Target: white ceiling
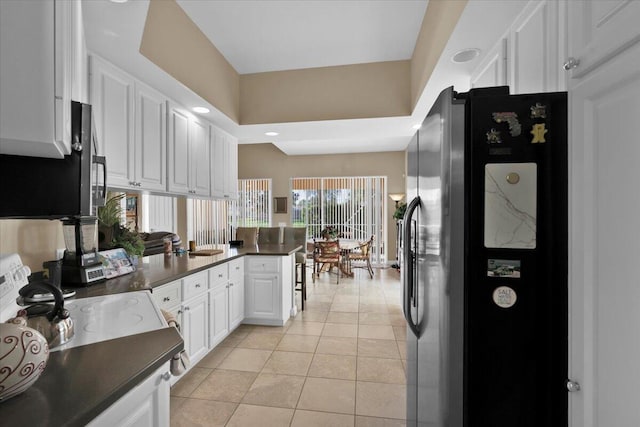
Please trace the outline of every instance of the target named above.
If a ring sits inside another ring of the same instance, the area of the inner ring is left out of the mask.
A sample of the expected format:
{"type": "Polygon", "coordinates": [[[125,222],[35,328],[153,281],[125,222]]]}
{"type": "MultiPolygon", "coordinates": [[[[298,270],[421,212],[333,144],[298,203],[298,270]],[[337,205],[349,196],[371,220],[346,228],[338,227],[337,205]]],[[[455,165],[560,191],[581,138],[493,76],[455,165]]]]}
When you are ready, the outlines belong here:
{"type": "MultiPolygon", "coordinates": [[[[526,4],[526,0],[470,0],[411,116],[403,117],[253,125],[238,125],[143,56],[138,52],[149,0],[137,0],[119,5],[105,0],[83,0],[83,8],[87,46],[90,51],[96,53],[187,107],[207,105],[212,113],[201,115],[240,139],[240,143],[272,142],[287,154],[321,154],[404,150],[415,130],[411,126],[422,121],[440,91],[452,85],[459,91],[468,91],[470,74],[526,4]],[[481,55],[469,64],[455,64],[449,59],[462,48],[480,48],[481,55]],[[273,138],[264,136],[266,131],[276,131],[281,134],[273,138]]],[[[411,57],[427,1],[406,0],[382,1],[289,0],[233,1],[178,0],[179,4],[240,73],[399,59],[411,57]],[[366,32],[367,41],[358,36],[366,32]],[[307,13],[310,7],[315,13],[307,13]]]]}
{"type": "Polygon", "coordinates": [[[363,0],[249,1],[177,0],[179,4],[201,30],[240,74],[385,61],[411,59],[428,0],[363,0]]]}

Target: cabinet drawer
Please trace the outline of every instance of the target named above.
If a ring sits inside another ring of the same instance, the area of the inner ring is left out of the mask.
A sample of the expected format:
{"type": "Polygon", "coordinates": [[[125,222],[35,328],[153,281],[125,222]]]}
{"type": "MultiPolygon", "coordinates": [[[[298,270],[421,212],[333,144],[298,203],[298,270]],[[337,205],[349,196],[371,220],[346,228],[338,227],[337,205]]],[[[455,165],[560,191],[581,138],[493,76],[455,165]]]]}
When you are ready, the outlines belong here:
{"type": "Polygon", "coordinates": [[[247,265],[248,273],[263,273],[272,272],[277,273],[279,270],[279,262],[280,258],[274,257],[257,256],[247,258],[247,265]]]}
{"type": "Polygon", "coordinates": [[[176,281],[153,289],[153,297],[156,302],[161,309],[169,310],[170,309],[181,303],[181,299],[182,295],[181,285],[180,281],[176,281]]]}
{"type": "Polygon", "coordinates": [[[244,260],[245,259],[241,258],[240,259],[236,259],[231,261],[228,263],[229,271],[229,277],[232,278],[240,278],[245,275],[244,274],[244,260]]]}
{"type": "Polygon", "coordinates": [[[182,280],[183,286],[183,299],[186,300],[194,296],[198,295],[207,291],[208,289],[208,271],[198,272],[187,277],[182,280]]]}
{"type": "Polygon", "coordinates": [[[219,265],[214,267],[209,270],[209,280],[212,287],[217,284],[225,282],[228,280],[228,266],[226,262],[225,264],[219,265]]]}

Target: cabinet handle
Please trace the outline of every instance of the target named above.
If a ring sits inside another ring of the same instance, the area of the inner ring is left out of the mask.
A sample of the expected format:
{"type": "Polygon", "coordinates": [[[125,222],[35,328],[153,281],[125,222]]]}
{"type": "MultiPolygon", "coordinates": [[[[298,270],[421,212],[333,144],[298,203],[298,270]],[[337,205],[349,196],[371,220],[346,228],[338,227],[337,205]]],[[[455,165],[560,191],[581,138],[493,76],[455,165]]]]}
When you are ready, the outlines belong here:
{"type": "Polygon", "coordinates": [[[229,287],[229,285],[224,286],[228,289],[229,287]]]}
{"type": "Polygon", "coordinates": [[[202,286],[200,284],[196,284],[195,286],[196,288],[200,288],[202,286]]]}
{"type": "Polygon", "coordinates": [[[171,377],[171,373],[169,372],[165,372],[165,373],[161,375],[161,379],[165,381],[169,381],[171,377]]]}
{"type": "Polygon", "coordinates": [[[566,385],[568,392],[576,392],[581,390],[581,387],[578,381],[567,380],[566,385]]]}
{"type": "Polygon", "coordinates": [[[183,310],[178,310],[177,314],[179,314],[177,315],[183,314],[183,310]]]}
{"type": "Polygon", "coordinates": [[[231,283],[228,285],[232,287],[233,285],[233,283],[231,283]]]}
{"type": "Polygon", "coordinates": [[[163,300],[163,302],[167,302],[170,301],[170,297],[164,297],[163,300]]]}
{"type": "Polygon", "coordinates": [[[185,307],[184,310],[185,312],[190,310],[190,307],[185,307]]]}
{"type": "Polygon", "coordinates": [[[580,60],[572,57],[569,57],[565,63],[563,64],[563,68],[565,71],[569,71],[576,68],[580,65],[580,60]]]}
{"type": "Polygon", "coordinates": [[[221,278],[223,277],[223,274],[219,274],[218,277],[221,278]]]}

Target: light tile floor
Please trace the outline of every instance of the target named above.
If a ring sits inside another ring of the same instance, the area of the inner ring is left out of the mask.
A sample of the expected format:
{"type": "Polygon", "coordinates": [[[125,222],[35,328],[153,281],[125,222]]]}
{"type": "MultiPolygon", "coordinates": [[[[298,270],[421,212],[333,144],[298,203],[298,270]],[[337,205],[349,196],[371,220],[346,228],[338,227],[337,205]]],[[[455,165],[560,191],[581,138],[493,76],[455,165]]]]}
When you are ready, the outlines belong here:
{"type": "Polygon", "coordinates": [[[242,325],[186,374],[171,390],[171,426],[297,426],[346,426],[357,427],[380,426],[388,427],[405,426],[405,408],[406,332],[401,306],[400,274],[392,269],[375,269],[374,279],[370,279],[365,270],[355,270],[355,278],[340,278],[340,284],[335,284],[335,276],[325,272],[313,283],[308,269],[308,294],[305,309],[283,327],[242,325]]]}

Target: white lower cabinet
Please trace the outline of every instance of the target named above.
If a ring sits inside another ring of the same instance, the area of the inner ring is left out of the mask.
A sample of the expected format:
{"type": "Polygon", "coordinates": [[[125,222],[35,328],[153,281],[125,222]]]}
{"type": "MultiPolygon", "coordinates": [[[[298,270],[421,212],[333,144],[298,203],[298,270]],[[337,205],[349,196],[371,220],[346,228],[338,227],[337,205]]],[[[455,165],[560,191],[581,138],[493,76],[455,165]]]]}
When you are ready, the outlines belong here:
{"type": "Polygon", "coordinates": [[[223,282],[212,288],[209,292],[209,348],[212,349],[224,339],[229,334],[229,285],[227,282],[223,282]]]}
{"type": "Polygon", "coordinates": [[[245,256],[246,272],[245,285],[246,289],[245,310],[245,322],[250,324],[273,325],[284,325],[291,315],[292,301],[292,288],[293,256],[245,256]]]}
{"type": "Polygon", "coordinates": [[[170,423],[170,369],[168,361],[145,380],[127,393],[87,425],[91,427],[108,427],[125,426],[148,427],[168,427],[170,423]]]}
{"type": "Polygon", "coordinates": [[[230,330],[232,330],[242,323],[245,317],[245,293],[244,280],[240,278],[232,278],[229,283],[229,322],[230,330]]]}
{"type": "Polygon", "coordinates": [[[207,354],[209,349],[208,344],[209,334],[208,325],[208,293],[204,293],[187,301],[182,304],[182,317],[183,321],[182,328],[182,335],[185,342],[185,348],[191,360],[192,364],[194,364],[207,354]]]}

